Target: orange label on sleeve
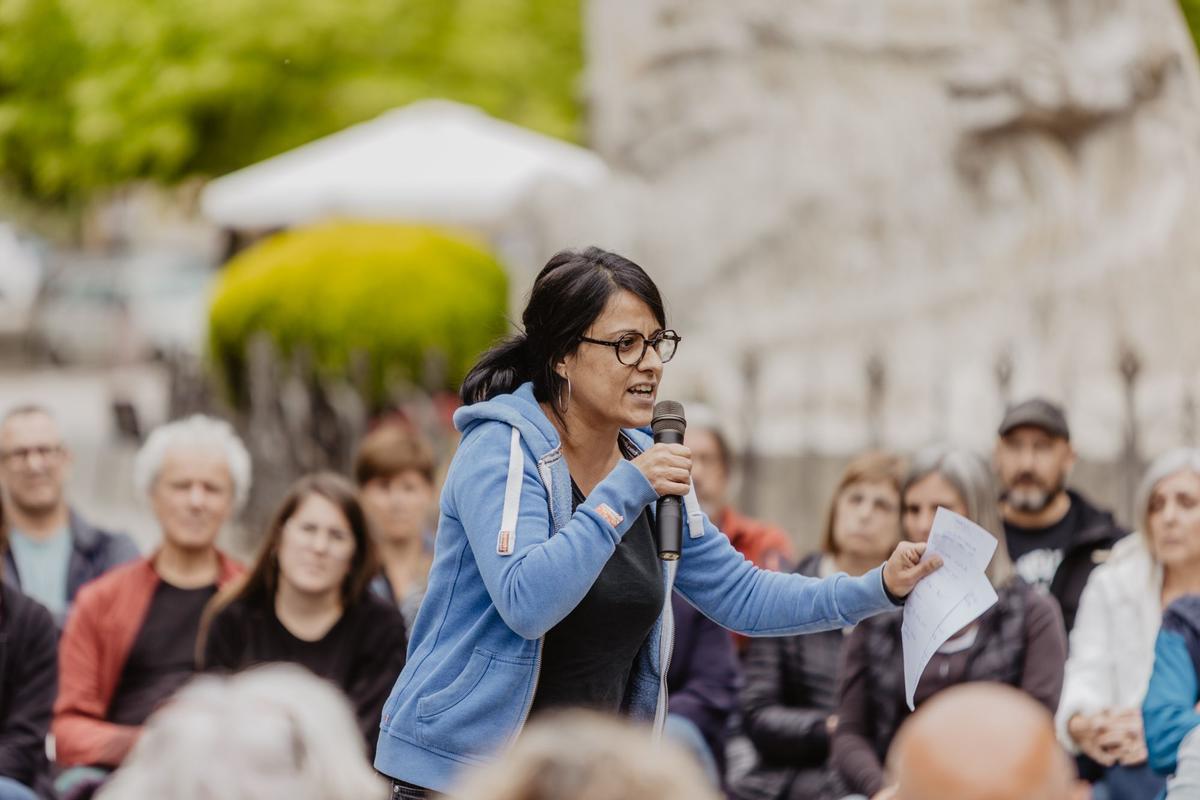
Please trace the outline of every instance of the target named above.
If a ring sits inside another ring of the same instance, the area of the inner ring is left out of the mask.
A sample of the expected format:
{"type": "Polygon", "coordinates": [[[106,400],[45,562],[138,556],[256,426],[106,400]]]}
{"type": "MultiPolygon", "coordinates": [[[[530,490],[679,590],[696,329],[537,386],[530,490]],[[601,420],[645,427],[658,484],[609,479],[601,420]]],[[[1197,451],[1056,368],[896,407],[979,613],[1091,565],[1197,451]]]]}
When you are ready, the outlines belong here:
{"type": "Polygon", "coordinates": [[[623,521],[623,517],[606,504],[603,503],[595,508],[596,513],[600,516],[611,526],[615,528],[623,521]]]}

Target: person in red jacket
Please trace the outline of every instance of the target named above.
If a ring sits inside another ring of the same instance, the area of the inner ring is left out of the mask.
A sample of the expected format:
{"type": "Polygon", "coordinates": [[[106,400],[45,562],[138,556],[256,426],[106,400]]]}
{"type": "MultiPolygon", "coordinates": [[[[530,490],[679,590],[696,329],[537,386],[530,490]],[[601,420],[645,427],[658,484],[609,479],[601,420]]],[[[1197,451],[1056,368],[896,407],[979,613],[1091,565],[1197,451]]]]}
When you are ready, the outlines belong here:
{"type": "Polygon", "coordinates": [[[701,421],[689,424],[685,437],[685,445],[691,449],[693,458],[692,481],[703,510],[720,530],[728,536],[732,545],[756,566],[775,571],[791,571],[796,559],[794,548],[786,532],[780,527],[740,514],[733,508],[730,498],[730,486],[733,470],[733,456],[724,433],[701,416],[701,421]]]}
{"type": "Polygon", "coordinates": [[[199,415],[158,428],[137,455],[133,474],[139,491],[143,491],[162,530],[161,547],[150,556],[119,567],[80,589],[60,642],[59,664],[60,682],[52,726],[58,766],[66,768],[55,784],[60,793],[102,777],[120,765],[136,740],[147,717],[194,675],[196,639],[202,612],[219,587],[243,573],[241,566],[215,548],[216,536],[248,494],[250,478],[250,456],[228,423],[199,415]]]}

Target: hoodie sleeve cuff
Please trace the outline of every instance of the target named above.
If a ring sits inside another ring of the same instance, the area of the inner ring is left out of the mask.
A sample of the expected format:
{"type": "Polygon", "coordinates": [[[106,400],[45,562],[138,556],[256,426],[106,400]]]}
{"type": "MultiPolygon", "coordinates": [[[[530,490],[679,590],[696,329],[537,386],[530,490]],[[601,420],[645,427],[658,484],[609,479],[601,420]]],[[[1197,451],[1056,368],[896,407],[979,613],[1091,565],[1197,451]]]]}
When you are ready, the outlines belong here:
{"type": "MultiPolygon", "coordinates": [[[[880,580],[883,591],[889,601],[895,606],[900,607],[904,605],[907,597],[901,597],[894,594],[889,590],[883,576],[884,576],[884,568],[881,566],[880,573],[880,580]]],[[[885,561],[884,567],[886,567],[886,563],[885,561]]]]}

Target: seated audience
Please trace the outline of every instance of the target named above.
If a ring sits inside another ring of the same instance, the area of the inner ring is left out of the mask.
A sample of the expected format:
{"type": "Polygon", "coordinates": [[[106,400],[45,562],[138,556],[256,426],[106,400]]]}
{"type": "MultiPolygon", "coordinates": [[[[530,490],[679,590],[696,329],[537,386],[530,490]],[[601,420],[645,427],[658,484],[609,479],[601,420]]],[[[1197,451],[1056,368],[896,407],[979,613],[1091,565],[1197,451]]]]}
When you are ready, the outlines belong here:
{"type": "Polygon", "coordinates": [[[1075,781],[1074,768],[1066,754],[1056,745],[1053,719],[1046,709],[1021,691],[999,684],[971,684],[949,688],[930,700],[900,728],[889,759],[896,781],[894,800],[1084,800],[1088,789],[1075,781]]]}
{"type": "Polygon", "coordinates": [[[396,422],[380,426],[364,437],[356,457],[354,470],[359,496],[381,563],[381,569],[371,584],[372,591],[396,604],[403,615],[407,629],[411,630],[425,590],[433,554],[433,516],[436,512],[435,462],[431,446],[414,432],[396,422]]]}
{"type": "MultiPolygon", "coordinates": [[[[985,573],[998,593],[998,601],[976,621],[951,637],[932,657],[917,685],[914,700],[917,707],[950,686],[979,681],[1006,683],[1023,690],[1053,713],[1062,688],[1066,641],[1061,613],[1055,600],[1018,578],[1007,555],[993,476],[984,460],[967,451],[933,447],[916,455],[901,492],[902,528],[909,541],[927,541],[938,506],[968,517],[997,538],[997,549],[985,573]]],[[[850,790],[871,796],[888,786],[883,763],[896,731],[909,713],[905,697],[901,640],[901,611],[860,622],[847,641],[837,725],[833,737],[831,761],[850,790]]]]}
{"type": "Polygon", "coordinates": [[[161,545],[151,556],[114,569],[81,590],[66,625],[60,645],[60,681],[52,728],[58,762],[62,767],[89,766],[97,769],[70,771],[61,776],[60,789],[86,779],[96,779],[122,763],[150,714],[193,675],[195,644],[203,610],[219,588],[241,574],[243,568],[214,547],[218,534],[246,497],[250,482],[250,457],[228,423],[198,415],[160,427],[150,435],[133,465],[136,486],[147,498],[162,532],[161,545]]]}
{"type": "MultiPolygon", "coordinates": [[[[743,728],[757,750],[760,762],[731,788],[740,800],[835,800],[846,793],[839,775],[827,765],[831,736],[837,725],[839,670],[847,632],[831,631],[802,636],[752,639],[744,659],[745,683],[742,695],[743,728]]],[[[903,476],[902,462],[893,456],[870,452],[850,462],[834,493],[819,551],[802,560],[796,572],[821,578],[839,572],[860,575],[885,561],[900,539],[900,486],[903,476]]]]}
{"type": "Polygon", "coordinates": [[[727,631],[706,617],[675,592],[672,597],[674,629],[674,648],[668,672],[669,711],[666,726],[666,732],[695,755],[714,785],[720,785],[724,771],[726,737],[730,716],[736,708],[740,674],[734,645],[727,631]]]}
{"type": "Polygon", "coordinates": [[[466,773],[460,786],[446,796],[452,800],[717,800],[718,795],[686,753],[670,739],[656,743],[648,730],[610,716],[586,711],[557,711],[538,718],[523,732],[506,756],[466,773]]]}
{"type": "Polygon", "coordinates": [[[118,565],[139,557],[137,548],[126,535],[107,532],[92,525],[68,506],[65,487],[73,460],[54,418],[40,406],[23,406],[10,411],[0,423],[0,477],[8,524],[8,545],[4,560],[4,579],[49,610],[60,628],[81,586],[118,565]]]}
{"type": "Polygon", "coordinates": [[[49,779],[49,766],[46,754],[46,737],[49,729],[57,682],[57,631],[51,614],[38,603],[8,584],[0,584],[0,800],[34,800],[45,793],[49,779]]]}
{"type": "Polygon", "coordinates": [[[1125,538],[1116,546],[1109,560],[1094,571],[1082,595],[1071,644],[1063,695],[1057,717],[1060,741],[1073,753],[1083,752],[1103,770],[1096,777],[1098,793],[1111,799],[1153,797],[1164,785],[1148,764],[1141,709],[1154,663],[1155,642],[1166,605],[1184,594],[1200,590],[1200,518],[1191,506],[1200,503],[1200,450],[1179,449],[1158,457],[1148,469],[1137,494],[1136,510],[1144,533],[1125,538]]]}
{"type": "Polygon", "coordinates": [[[355,720],[340,693],[303,669],[288,665],[273,665],[250,670],[229,678],[201,676],[177,693],[171,702],[151,717],[130,756],[98,796],[103,800],[386,800],[388,788],[365,759],[355,720]]]}
{"type": "Polygon", "coordinates": [[[245,578],[217,597],[209,608],[210,622],[198,648],[204,669],[237,670],[258,664],[283,661],[299,664],[339,687],[352,702],[364,740],[373,751],[377,739],[383,704],[405,661],[406,641],[404,622],[397,608],[366,590],[377,566],[364,517],[350,482],[332,473],[317,473],[296,481],[271,523],[257,559],[245,578]]]}

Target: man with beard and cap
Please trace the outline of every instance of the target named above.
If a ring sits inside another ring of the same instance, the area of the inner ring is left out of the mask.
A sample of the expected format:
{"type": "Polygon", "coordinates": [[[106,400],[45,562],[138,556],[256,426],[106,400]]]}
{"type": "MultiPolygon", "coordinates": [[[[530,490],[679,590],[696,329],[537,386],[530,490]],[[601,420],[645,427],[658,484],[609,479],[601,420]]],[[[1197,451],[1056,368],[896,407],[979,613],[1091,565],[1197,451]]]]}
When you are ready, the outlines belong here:
{"type": "Polygon", "coordinates": [[[1033,398],[1009,407],[1000,426],[993,460],[1003,489],[1001,506],[1008,548],[1019,575],[1027,582],[1049,592],[1059,602],[1068,633],[1073,626],[1081,594],[1093,568],[1106,559],[1112,546],[1128,532],[1118,526],[1110,512],[1096,508],[1083,496],[1065,485],[1076,460],[1065,415],[1060,406],[1042,398],[1033,398]]]}
{"type": "Polygon", "coordinates": [[[1056,742],[1053,721],[1045,708],[1021,691],[1005,685],[974,682],[947,689],[928,701],[902,726],[892,747],[890,760],[895,784],[880,795],[889,800],[1080,800],[1089,796],[1086,786],[1076,781],[1072,764],[1056,742]]]}

